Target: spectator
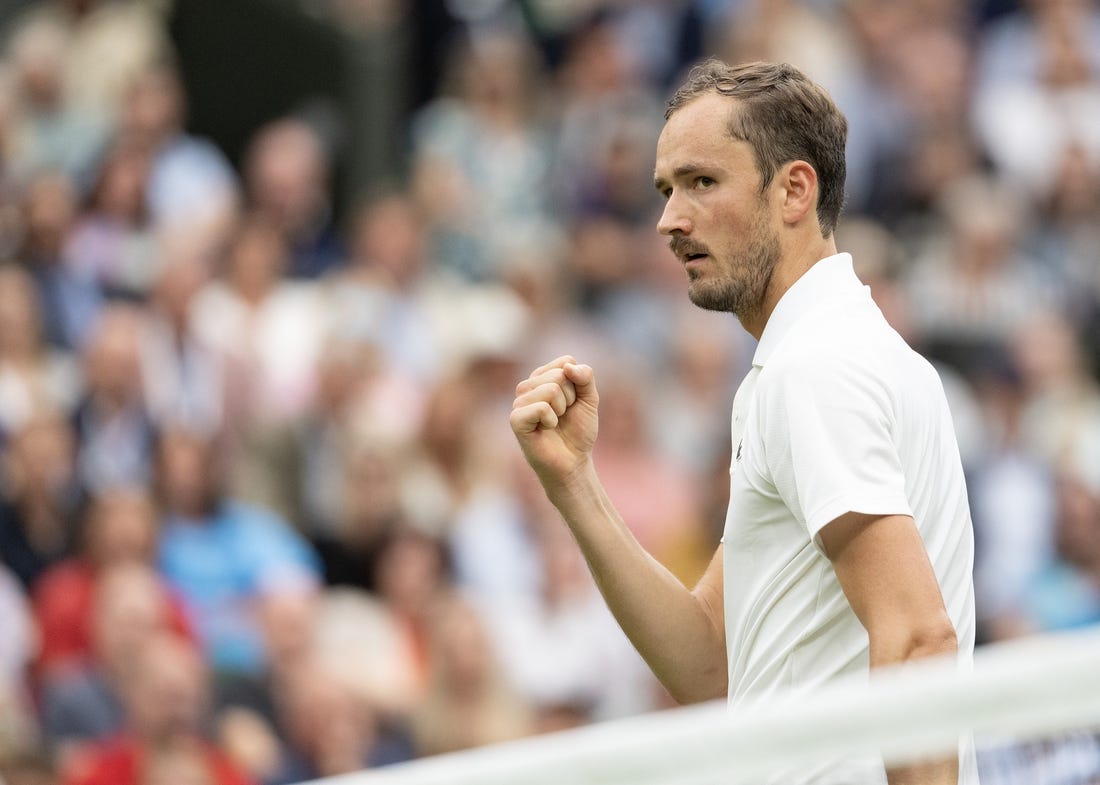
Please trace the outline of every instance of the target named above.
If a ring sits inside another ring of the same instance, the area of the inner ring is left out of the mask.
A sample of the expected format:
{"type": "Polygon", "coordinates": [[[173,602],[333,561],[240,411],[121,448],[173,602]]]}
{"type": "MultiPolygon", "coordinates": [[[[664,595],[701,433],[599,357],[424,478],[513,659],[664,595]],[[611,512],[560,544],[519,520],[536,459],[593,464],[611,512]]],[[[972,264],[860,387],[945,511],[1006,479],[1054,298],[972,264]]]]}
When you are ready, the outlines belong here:
{"type": "Polygon", "coordinates": [[[1069,467],[1058,477],[1057,488],[1058,516],[1055,531],[1055,556],[1035,574],[1021,599],[1024,609],[1022,634],[1032,634],[1042,631],[1067,629],[1100,623],[1100,500],[1100,494],[1095,484],[1095,467],[1088,467],[1087,474],[1069,467]]]}
{"type": "Polygon", "coordinates": [[[80,349],[98,314],[102,298],[94,281],[79,274],[64,264],[64,254],[70,235],[74,228],[77,209],[77,195],[74,183],[69,177],[57,172],[47,172],[35,176],[27,186],[22,204],[22,242],[16,257],[26,266],[35,279],[44,317],[44,330],[47,341],[54,346],[66,350],[80,349]]]}
{"type": "Polygon", "coordinates": [[[42,316],[34,281],[24,270],[14,265],[0,266],[0,436],[0,440],[15,431],[42,408],[65,411],[74,403],[74,396],[80,381],[78,370],[67,353],[52,349],[44,342],[42,316]]]}
{"type": "Polygon", "coordinates": [[[41,706],[44,732],[58,760],[64,765],[77,759],[92,745],[106,741],[124,729],[124,692],[133,673],[140,647],[160,633],[170,633],[190,642],[183,634],[188,632],[160,577],[146,563],[121,561],[100,570],[90,599],[87,618],[82,625],[88,632],[88,647],[84,657],[53,663],[53,667],[41,675],[41,706]]]}
{"type": "Polygon", "coordinates": [[[335,527],[326,532],[318,532],[315,542],[325,564],[326,581],[332,585],[354,586],[369,591],[377,591],[381,554],[391,535],[408,525],[401,498],[400,475],[402,467],[401,458],[391,451],[363,446],[349,456],[345,455],[339,468],[343,482],[337,497],[342,500],[335,527]]]}
{"type": "Polygon", "coordinates": [[[119,102],[127,84],[167,50],[167,37],[159,4],[128,0],[45,0],[35,4],[16,22],[17,28],[44,23],[53,26],[61,37],[63,52],[62,72],[65,103],[110,127],[117,116],[119,102]]]}
{"type": "Polygon", "coordinates": [[[924,340],[924,348],[934,356],[966,372],[985,347],[1006,342],[1014,326],[1030,312],[1057,304],[1060,294],[1034,261],[1023,253],[1019,243],[1024,205],[1004,182],[980,178],[957,182],[943,194],[939,211],[948,223],[948,235],[939,242],[931,242],[910,271],[910,297],[924,305],[917,313],[917,330],[924,340]]]}
{"type": "Polygon", "coordinates": [[[392,531],[378,548],[375,566],[376,592],[399,625],[414,655],[415,666],[421,677],[421,683],[427,683],[432,662],[429,642],[431,615],[436,602],[447,588],[449,567],[445,545],[436,539],[409,527],[392,531]]]}
{"type": "Polygon", "coordinates": [[[208,696],[207,675],[199,654],[188,644],[171,635],[161,634],[143,640],[137,650],[123,688],[122,697],[127,729],[115,738],[96,746],[84,759],[75,761],[64,778],[65,785],[145,785],[164,776],[162,766],[172,762],[174,771],[182,771],[192,780],[213,785],[246,785],[250,782],[219,750],[203,738],[201,726],[208,696]]]}
{"type": "Polygon", "coordinates": [[[600,461],[602,476],[612,498],[620,499],[619,508],[640,542],[660,559],[670,561],[675,556],[680,563],[669,565],[689,581],[691,576],[701,575],[707,557],[699,546],[703,542],[696,504],[693,500],[698,498],[690,474],[653,450],[646,429],[645,403],[639,391],[625,384],[625,377],[611,378],[606,373],[601,386],[602,399],[611,403],[601,420],[601,444],[596,460],[600,461]]]}
{"type": "Polygon", "coordinates": [[[202,245],[210,240],[200,237],[174,238],[165,249],[166,258],[152,287],[143,339],[143,385],[149,411],[155,422],[180,425],[203,432],[214,433],[227,424],[228,393],[225,364],[221,355],[205,343],[196,323],[195,300],[210,278],[210,263],[202,245]]]}
{"type": "Polygon", "coordinates": [[[266,781],[272,785],[291,785],[302,781],[342,774],[408,760],[413,752],[408,739],[383,727],[377,715],[361,696],[320,667],[304,664],[284,682],[279,693],[280,715],[289,741],[280,774],[266,781]]]}
{"type": "MultiPolygon", "coordinates": [[[[35,618],[41,638],[36,664],[38,675],[45,676],[53,669],[85,664],[93,655],[93,627],[95,600],[100,576],[121,564],[155,564],[158,513],[144,488],[112,488],[91,499],[86,507],[80,535],[80,550],[76,555],[50,567],[35,583],[32,596],[35,618]]],[[[180,635],[189,635],[189,628],[178,600],[168,596],[171,626],[180,635]]]]}
{"type": "Polygon", "coordinates": [[[29,420],[12,436],[5,457],[6,487],[0,497],[0,558],[28,590],[50,565],[70,555],[75,541],[75,514],[79,500],[74,461],[74,436],[66,421],[51,413],[42,413],[29,420]]]}
{"type": "Polygon", "coordinates": [[[215,670],[256,676],[266,662],[263,641],[255,614],[255,600],[266,594],[300,590],[319,581],[319,567],[313,550],[282,520],[266,510],[246,505],[226,495],[222,485],[223,469],[215,452],[217,444],[210,438],[179,429],[168,429],[162,434],[157,447],[157,487],[163,511],[159,557],[160,567],[172,587],[180,594],[207,657],[215,670]]]}
{"type": "Polygon", "coordinates": [[[78,463],[80,484],[85,491],[94,494],[116,486],[137,486],[151,481],[151,459],[155,437],[155,426],[149,414],[144,397],[141,339],[145,314],[130,305],[115,304],[106,307],[90,335],[83,353],[85,392],[74,413],[75,432],[78,440],[78,463]]]}
{"type": "Polygon", "coordinates": [[[47,169],[57,169],[81,184],[87,185],[93,173],[95,161],[109,133],[109,126],[86,106],[79,105],[69,100],[66,69],[66,52],[67,36],[64,26],[55,19],[40,16],[28,19],[16,29],[10,44],[10,53],[20,100],[13,135],[11,165],[16,173],[25,177],[47,169]]]}
{"type": "Polygon", "coordinates": [[[409,716],[423,696],[424,685],[419,667],[419,655],[395,611],[375,595],[347,587],[337,587],[325,591],[316,604],[312,655],[318,665],[359,695],[370,706],[377,710],[385,724],[405,728],[409,716]]]}
{"type": "Polygon", "coordinates": [[[1014,335],[1010,347],[1028,393],[1028,399],[1021,416],[1021,435],[1030,450],[1057,470],[1067,465],[1087,466],[1097,461],[1100,442],[1100,386],[1089,367],[1078,335],[1063,315],[1052,311],[1038,311],[1022,323],[1014,335]]]}
{"type": "Polygon", "coordinates": [[[323,318],[322,304],[314,285],[283,279],[289,262],[287,245],[277,226],[255,213],[245,218],[236,230],[226,255],[224,279],[211,281],[195,298],[193,317],[199,340],[218,354],[227,371],[231,397],[230,424],[239,434],[248,435],[249,430],[284,424],[287,419],[301,416],[313,401],[315,383],[314,368],[321,347],[323,318]]]}
{"type": "Polygon", "coordinates": [[[1100,139],[1095,118],[1100,109],[1100,11],[1089,0],[1067,0],[1063,2],[1041,2],[1034,0],[994,23],[985,34],[979,54],[977,92],[973,101],[976,133],[996,165],[1013,184],[1040,198],[1052,192],[1061,159],[1070,148],[1081,148],[1092,166],[1100,161],[1100,139]]]}
{"type": "Polygon", "coordinates": [[[149,215],[154,228],[189,232],[223,224],[238,202],[237,179],[223,153],[208,140],[185,132],[186,98],[177,70],[164,59],[137,73],[126,89],[119,121],[119,136],[147,148],[152,156],[146,188],[149,215]]]}
{"type": "Polygon", "coordinates": [[[65,261],[81,278],[94,280],[105,295],[129,298],[144,298],[155,278],[160,258],[152,229],[148,221],[145,189],[150,165],[150,157],[147,149],[139,143],[122,139],[115,142],[100,164],[97,178],[92,186],[87,208],[75,227],[65,253],[65,261]]]}
{"type": "Polygon", "coordinates": [[[433,262],[455,275],[474,281],[495,277],[492,237],[482,230],[483,226],[536,224],[546,219],[545,191],[550,173],[550,147],[539,117],[538,86],[541,72],[536,53],[521,32],[499,29],[456,42],[449,95],[437,99],[420,111],[413,124],[413,179],[416,198],[427,219],[433,262]]]}
{"type": "Polygon", "coordinates": [[[505,682],[494,658],[482,621],[470,604],[455,594],[440,598],[431,615],[430,658],[432,671],[428,691],[414,717],[413,732],[418,755],[431,755],[455,751],[518,738],[529,734],[534,727],[529,708],[505,682]]]}
{"type": "Polygon", "coordinates": [[[37,644],[36,632],[23,588],[14,574],[0,562],[0,618],[5,619],[5,633],[0,639],[0,777],[5,776],[6,756],[19,752],[21,757],[33,757],[28,754],[33,751],[39,730],[31,691],[26,678],[37,644]]]}
{"type": "Polygon", "coordinates": [[[511,685],[519,691],[536,713],[547,719],[571,706],[580,724],[654,710],[661,690],[615,622],[603,602],[569,534],[559,522],[547,516],[537,523],[534,538],[538,549],[541,585],[538,594],[500,593],[479,603],[496,658],[511,685]]]}
{"type": "Polygon", "coordinates": [[[332,313],[332,330],[336,339],[369,342],[384,355],[386,365],[398,373],[423,382],[431,381],[437,372],[439,350],[426,313],[423,292],[427,277],[424,221],[411,198],[403,194],[388,194],[367,200],[355,212],[352,221],[348,264],[329,279],[326,294],[332,313]]]}
{"type": "Polygon", "coordinates": [[[316,278],[328,272],[344,261],[344,250],[332,223],[332,208],[328,195],[332,186],[329,156],[318,133],[305,121],[285,117],[266,125],[257,132],[245,154],[245,186],[251,209],[279,231],[289,252],[289,265],[285,273],[294,278],[316,278]]]}
{"type": "Polygon", "coordinates": [[[631,62],[627,42],[617,35],[613,18],[606,14],[591,14],[571,31],[566,44],[564,60],[558,70],[560,128],[556,128],[555,165],[553,178],[556,206],[567,217],[580,216],[590,212],[601,213],[628,220],[642,218],[651,198],[649,176],[653,161],[647,161],[641,171],[627,171],[632,157],[641,154],[641,146],[645,143],[647,158],[651,158],[659,128],[661,109],[658,99],[640,77],[644,73],[631,62]]]}
{"type": "Polygon", "coordinates": [[[967,483],[975,529],[975,597],[980,641],[1001,640],[1024,634],[1026,624],[1020,612],[1038,572],[1043,569],[1053,556],[1056,512],[1053,470],[1030,449],[1023,430],[1024,417],[1030,401],[1024,378],[1010,356],[1004,353],[988,361],[973,379],[981,406],[989,422],[981,460],[976,462],[967,483]]]}
{"type": "MultiPolygon", "coordinates": [[[[1069,292],[1068,304],[1073,321],[1087,325],[1094,318],[1100,303],[1100,280],[1093,252],[1100,234],[1096,219],[1100,211],[1100,161],[1091,161],[1081,147],[1071,147],[1065,151],[1058,164],[1059,173],[1048,196],[1040,205],[1042,220],[1038,222],[1028,240],[1045,266],[1069,292]]],[[[1100,351],[1100,343],[1093,341],[1094,361],[1100,351]]]]}

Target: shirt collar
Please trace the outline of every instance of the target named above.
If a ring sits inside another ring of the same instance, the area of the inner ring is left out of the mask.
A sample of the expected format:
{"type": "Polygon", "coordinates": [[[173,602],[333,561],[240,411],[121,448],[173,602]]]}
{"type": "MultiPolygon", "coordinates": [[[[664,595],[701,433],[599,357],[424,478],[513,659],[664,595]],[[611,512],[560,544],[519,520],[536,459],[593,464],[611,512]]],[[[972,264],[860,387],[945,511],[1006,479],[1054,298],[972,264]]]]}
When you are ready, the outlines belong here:
{"type": "Polygon", "coordinates": [[[856,291],[863,285],[854,272],[852,258],[849,253],[843,252],[822,259],[808,269],[782,296],[767,321],[753,357],[753,366],[762,367],[791,328],[802,316],[821,302],[856,291]]]}

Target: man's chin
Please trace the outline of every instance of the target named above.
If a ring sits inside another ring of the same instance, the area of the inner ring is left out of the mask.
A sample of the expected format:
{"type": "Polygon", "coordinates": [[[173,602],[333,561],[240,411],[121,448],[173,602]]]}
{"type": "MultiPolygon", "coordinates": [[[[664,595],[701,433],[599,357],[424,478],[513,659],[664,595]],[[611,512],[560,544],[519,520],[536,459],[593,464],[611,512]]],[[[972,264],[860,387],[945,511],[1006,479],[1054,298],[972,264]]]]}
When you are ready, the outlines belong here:
{"type": "Polygon", "coordinates": [[[692,278],[688,288],[688,298],[696,306],[706,310],[722,312],[734,312],[737,299],[736,295],[726,290],[710,285],[706,282],[697,278],[692,278]]]}

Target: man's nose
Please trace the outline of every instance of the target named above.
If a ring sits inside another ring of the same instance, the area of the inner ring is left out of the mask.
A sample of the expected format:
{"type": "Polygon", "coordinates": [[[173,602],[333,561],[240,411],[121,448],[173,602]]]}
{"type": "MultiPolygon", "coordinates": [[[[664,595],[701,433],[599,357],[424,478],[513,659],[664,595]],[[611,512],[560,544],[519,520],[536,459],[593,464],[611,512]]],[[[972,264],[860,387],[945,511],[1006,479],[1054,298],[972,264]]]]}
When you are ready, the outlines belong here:
{"type": "Polygon", "coordinates": [[[692,228],[692,224],[681,200],[673,193],[666,202],[664,209],[657,225],[657,230],[661,235],[672,236],[676,234],[689,234],[692,228]]]}

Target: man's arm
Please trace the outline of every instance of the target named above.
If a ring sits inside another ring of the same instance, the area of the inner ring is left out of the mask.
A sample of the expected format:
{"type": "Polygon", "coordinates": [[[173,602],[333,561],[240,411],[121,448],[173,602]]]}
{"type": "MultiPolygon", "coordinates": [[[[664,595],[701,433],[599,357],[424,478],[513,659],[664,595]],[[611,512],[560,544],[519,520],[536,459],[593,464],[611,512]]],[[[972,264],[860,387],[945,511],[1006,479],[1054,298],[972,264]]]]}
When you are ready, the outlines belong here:
{"type": "Polygon", "coordinates": [[[623,630],[671,695],[680,702],[691,702],[724,696],[727,678],[722,591],[721,547],[694,591],[687,588],[639,545],[613,506],[596,473],[591,454],[598,430],[598,397],[592,368],[577,364],[572,357],[562,357],[539,368],[519,385],[510,420],[514,433],[547,494],[571,530],[608,605],[623,630]]]}
{"type": "MultiPolygon", "coordinates": [[[[823,546],[852,609],[869,634],[871,669],[933,656],[957,653],[956,633],[945,606],[937,579],[913,519],[907,515],[877,516],[847,513],[824,527],[820,535],[823,546]]],[[[890,785],[956,785],[958,773],[957,755],[943,760],[891,769],[887,772],[890,785]]]]}

